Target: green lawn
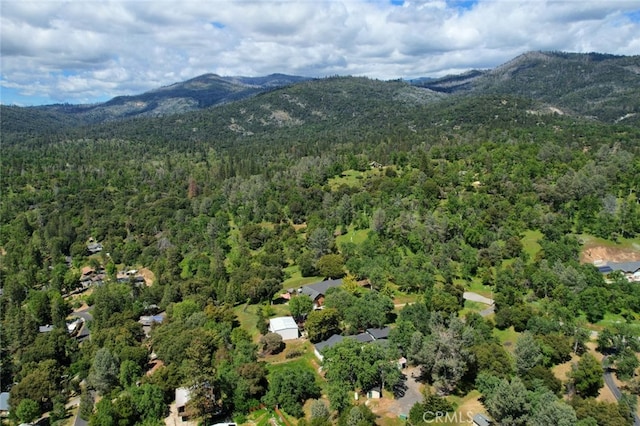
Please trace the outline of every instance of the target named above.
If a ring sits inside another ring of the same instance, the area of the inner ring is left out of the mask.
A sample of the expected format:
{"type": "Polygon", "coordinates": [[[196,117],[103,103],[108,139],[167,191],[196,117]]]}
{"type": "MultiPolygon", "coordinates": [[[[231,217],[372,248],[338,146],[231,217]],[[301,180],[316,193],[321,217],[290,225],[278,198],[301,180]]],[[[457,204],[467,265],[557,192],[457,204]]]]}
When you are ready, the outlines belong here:
{"type": "Polygon", "coordinates": [[[357,245],[359,245],[365,241],[370,230],[368,229],[356,230],[352,227],[349,227],[346,234],[338,236],[336,239],[336,243],[339,247],[345,243],[351,242],[357,245]]]}
{"type": "Polygon", "coordinates": [[[465,281],[465,286],[467,290],[481,295],[489,298],[493,298],[493,291],[491,287],[483,285],[480,278],[474,277],[471,282],[465,281]]]}
{"type": "Polygon", "coordinates": [[[285,290],[290,288],[294,288],[296,289],[304,285],[313,283],[324,280],[324,278],[319,276],[311,277],[302,277],[298,265],[291,265],[284,269],[285,273],[289,276],[283,283],[282,288],[285,290]]]}
{"type": "Polygon", "coordinates": [[[576,236],[586,249],[587,248],[597,246],[609,247],[613,248],[633,250],[640,251],[640,238],[629,239],[625,238],[620,238],[616,241],[607,240],[588,234],[577,234],[576,236]]]}
{"type": "Polygon", "coordinates": [[[465,300],[464,307],[460,312],[458,316],[463,317],[468,313],[473,312],[479,312],[487,308],[489,306],[482,303],[465,300]]]}
{"type": "Polygon", "coordinates": [[[538,253],[540,252],[541,248],[540,244],[538,242],[543,236],[542,232],[538,230],[529,230],[524,232],[524,236],[521,240],[523,247],[524,252],[528,254],[530,261],[533,261],[538,253]]]}
{"type": "Polygon", "coordinates": [[[508,329],[502,330],[494,329],[493,332],[494,336],[496,336],[507,351],[513,351],[516,342],[520,334],[513,329],[513,327],[509,327],[508,329]]]}
{"type": "Polygon", "coordinates": [[[328,183],[330,187],[333,191],[337,190],[341,185],[344,185],[352,187],[360,187],[366,173],[354,170],[347,170],[342,173],[341,176],[337,176],[329,179],[328,183]]]}

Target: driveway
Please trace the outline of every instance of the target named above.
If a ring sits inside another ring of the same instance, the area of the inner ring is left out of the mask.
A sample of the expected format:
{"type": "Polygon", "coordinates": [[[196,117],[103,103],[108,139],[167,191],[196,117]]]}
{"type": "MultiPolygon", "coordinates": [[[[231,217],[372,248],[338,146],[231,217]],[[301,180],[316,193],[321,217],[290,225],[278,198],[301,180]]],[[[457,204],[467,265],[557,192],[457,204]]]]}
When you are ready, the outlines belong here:
{"type": "Polygon", "coordinates": [[[464,292],[462,297],[466,300],[482,303],[488,305],[492,305],[494,304],[494,300],[473,292],[464,292]]]}
{"type": "MultiPolygon", "coordinates": [[[[617,386],[612,376],[612,369],[606,366],[606,362],[607,356],[605,356],[602,361],[602,365],[604,372],[604,381],[607,387],[610,389],[616,400],[620,400],[622,394],[620,390],[617,386]]],[[[634,411],[633,416],[633,422],[634,426],[640,426],[640,419],[638,415],[634,411]]]]}
{"type": "Polygon", "coordinates": [[[73,312],[71,315],[72,316],[82,319],[83,323],[76,337],[79,342],[83,341],[90,338],[90,333],[89,329],[88,324],[93,318],[90,312],[92,310],[92,306],[84,309],[73,312]]]}
{"type": "Polygon", "coordinates": [[[410,367],[402,370],[402,372],[406,377],[405,385],[408,386],[403,396],[396,399],[389,405],[388,412],[392,413],[398,416],[400,415],[404,415],[408,416],[409,412],[413,405],[423,400],[423,396],[421,390],[421,384],[414,379],[420,375],[420,367],[410,367]]]}

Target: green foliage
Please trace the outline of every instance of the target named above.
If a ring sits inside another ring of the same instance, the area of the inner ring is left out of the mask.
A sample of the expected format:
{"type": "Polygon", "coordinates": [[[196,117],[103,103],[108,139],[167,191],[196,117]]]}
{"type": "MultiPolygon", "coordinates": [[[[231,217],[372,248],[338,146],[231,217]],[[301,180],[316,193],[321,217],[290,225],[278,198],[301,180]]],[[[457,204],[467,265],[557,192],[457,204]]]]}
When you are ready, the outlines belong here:
{"type": "Polygon", "coordinates": [[[320,389],[316,383],[313,371],[300,366],[293,366],[275,370],[269,375],[269,390],[265,396],[264,401],[266,405],[271,406],[279,405],[285,412],[296,417],[303,416],[302,405],[308,398],[316,398],[320,396],[320,389]]]}
{"type": "Polygon", "coordinates": [[[326,309],[313,311],[309,314],[305,323],[305,328],[311,342],[314,343],[325,340],[334,334],[339,333],[340,329],[340,317],[338,311],[332,308],[324,308],[326,309]]]}
{"type": "Polygon", "coordinates": [[[573,369],[570,374],[576,393],[582,397],[594,397],[598,395],[600,389],[604,385],[603,370],[600,364],[594,356],[586,352],[580,359],[577,364],[573,369]]]}
{"type": "Polygon", "coordinates": [[[428,424],[438,416],[442,417],[445,413],[454,411],[453,405],[446,399],[427,391],[424,395],[423,401],[417,403],[412,406],[409,412],[409,419],[413,425],[421,425],[428,424]]]}
{"type": "Polygon", "coordinates": [[[487,397],[485,406],[493,418],[501,424],[518,425],[526,425],[529,417],[530,403],[528,400],[527,389],[517,377],[509,381],[503,379],[497,386],[491,395],[487,397]]]}
{"type": "Polygon", "coordinates": [[[38,418],[41,414],[39,405],[37,402],[27,398],[21,400],[19,404],[16,408],[16,415],[19,420],[24,423],[30,423],[38,418]]]}
{"type": "Polygon", "coordinates": [[[262,352],[267,355],[276,354],[282,351],[285,345],[282,338],[279,334],[270,332],[260,337],[260,343],[262,346],[262,352]]]}
{"type": "Polygon", "coordinates": [[[92,368],[89,375],[88,380],[92,387],[103,395],[108,393],[117,385],[120,368],[119,360],[106,348],[102,348],[97,351],[92,364],[92,368]]]}
{"type": "Polygon", "coordinates": [[[300,320],[310,313],[313,307],[313,302],[310,298],[305,295],[301,295],[301,297],[292,297],[289,302],[288,305],[291,314],[296,320],[300,320]]]}

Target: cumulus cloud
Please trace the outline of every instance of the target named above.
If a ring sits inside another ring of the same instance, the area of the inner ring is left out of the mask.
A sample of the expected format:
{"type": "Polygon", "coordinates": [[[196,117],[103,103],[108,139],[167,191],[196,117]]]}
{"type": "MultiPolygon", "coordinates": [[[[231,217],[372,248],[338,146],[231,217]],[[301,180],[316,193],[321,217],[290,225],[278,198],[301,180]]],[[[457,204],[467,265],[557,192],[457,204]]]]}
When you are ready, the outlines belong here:
{"type": "Polygon", "coordinates": [[[618,54],[637,54],[640,44],[640,8],[635,0],[564,1],[548,0],[478,0],[474,2],[427,0],[396,2],[377,0],[265,0],[261,1],[233,0],[200,1],[196,0],[3,0],[0,18],[2,103],[93,102],[119,95],[138,93],[210,72],[222,75],[242,75],[255,76],[278,72],[316,77],[328,75],[363,75],[383,79],[438,76],[470,69],[494,67],[526,51],[537,50],[595,51],[618,54]]]}

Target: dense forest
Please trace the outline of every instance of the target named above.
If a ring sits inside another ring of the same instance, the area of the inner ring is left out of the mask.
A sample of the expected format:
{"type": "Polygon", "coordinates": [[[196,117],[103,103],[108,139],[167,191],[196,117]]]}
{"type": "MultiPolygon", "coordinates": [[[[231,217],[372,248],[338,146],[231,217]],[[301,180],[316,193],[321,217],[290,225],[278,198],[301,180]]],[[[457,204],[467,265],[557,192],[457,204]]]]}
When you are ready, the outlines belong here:
{"type": "MultiPolygon", "coordinates": [[[[348,76],[302,82],[213,108],[153,118],[141,117],[89,125],[27,109],[2,107],[1,197],[0,201],[1,391],[10,391],[11,418],[29,423],[47,412],[52,425],[71,421],[65,403],[79,397],[80,415],[94,425],[160,425],[179,387],[190,388],[189,417],[246,421],[255,409],[281,408],[286,424],[397,424],[353,398],[354,390],[364,393],[378,385],[392,399],[406,378],[394,363],[401,356],[417,369],[424,396],[407,414],[414,425],[432,421],[425,413],[455,413],[471,397],[499,424],[615,425],[632,424],[639,392],[640,287],[618,271],[605,276],[592,264],[579,261],[584,242],[595,240],[640,251],[640,128],[631,121],[616,122],[551,112],[546,104],[519,94],[444,94],[397,81],[385,82],[348,76]],[[325,278],[343,278],[343,285],[327,293],[324,309],[316,311],[298,295],[284,305],[279,294],[325,278]],[[364,346],[349,338],[325,351],[322,363],[314,358],[312,345],[336,333],[346,336],[389,325],[391,330],[387,344],[364,346]],[[291,313],[306,330],[303,342],[285,344],[266,329],[268,317],[291,313]],[[617,402],[596,399],[603,385],[602,355],[616,374],[624,394],[617,402]],[[90,307],[89,339],[81,340],[67,331],[72,312],[90,307]],[[484,307],[464,300],[466,290],[493,298],[495,312],[480,315],[484,307]],[[161,312],[167,317],[146,335],[138,318],[161,312]],[[146,270],[145,281],[121,276],[127,270],[146,270]],[[82,280],[91,273],[105,277],[87,288],[82,280]],[[559,365],[572,364],[566,375],[553,374],[559,365]]],[[[637,98],[624,109],[637,115],[637,98]]]]}

